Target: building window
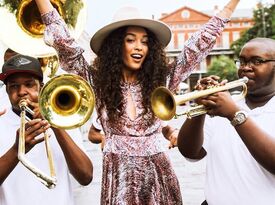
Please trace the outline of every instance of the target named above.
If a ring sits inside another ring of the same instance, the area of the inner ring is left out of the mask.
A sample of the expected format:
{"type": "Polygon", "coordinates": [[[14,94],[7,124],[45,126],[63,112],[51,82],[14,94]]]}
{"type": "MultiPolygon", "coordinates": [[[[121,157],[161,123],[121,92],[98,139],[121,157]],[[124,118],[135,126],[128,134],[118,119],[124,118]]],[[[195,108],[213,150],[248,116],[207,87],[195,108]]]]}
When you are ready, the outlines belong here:
{"type": "Polygon", "coordinates": [[[221,47],[225,48],[229,48],[230,47],[229,36],[229,32],[223,32],[222,35],[222,46],[221,47]]]}
{"type": "Polygon", "coordinates": [[[171,39],[167,47],[168,50],[171,50],[175,48],[174,41],[174,34],[172,34],[171,37],[171,39]]]}
{"type": "Polygon", "coordinates": [[[240,27],[240,23],[232,23],[232,27],[240,27]]]}
{"type": "Polygon", "coordinates": [[[182,49],[185,41],[184,35],[186,34],[183,33],[178,33],[178,37],[177,35],[178,39],[178,48],[181,49],[182,49]]]}
{"type": "Polygon", "coordinates": [[[190,17],[190,12],[187,10],[183,10],[181,14],[182,18],[186,19],[190,17]]]}
{"type": "Polygon", "coordinates": [[[233,34],[233,41],[235,41],[239,39],[240,37],[240,32],[236,31],[234,31],[233,34]]]}

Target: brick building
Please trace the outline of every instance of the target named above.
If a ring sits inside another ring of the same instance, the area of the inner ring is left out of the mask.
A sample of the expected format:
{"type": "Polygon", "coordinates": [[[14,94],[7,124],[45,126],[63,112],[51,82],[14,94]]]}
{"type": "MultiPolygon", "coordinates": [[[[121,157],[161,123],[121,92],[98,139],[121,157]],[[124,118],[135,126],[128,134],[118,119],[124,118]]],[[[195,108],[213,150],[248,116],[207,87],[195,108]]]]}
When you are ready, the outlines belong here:
{"type": "MultiPolygon", "coordinates": [[[[168,58],[175,58],[181,50],[185,41],[196,31],[210,19],[214,15],[220,10],[216,6],[213,10],[205,11],[198,11],[194,9],[185,6],[173,12],[168,14],[162,14],[162,16],[159,20],[166,23],[172,31],[172,38],[169,44],[166,49],[168,58]]],[[[239,9],[234,12],[232,16],[231,20],[227,25],[222,34],[217,40],[216,44],[214,48],[204,61],[198,66],[194,72],[191,77],[195,78],[194,81],[207,71],[207,67],[211,62],[211,57],[219,55],[228,55],[233,57],[233,52],[230,48],[231,43],[236,40],[240,38],[241,32],[242,32],[253,26],[253,9],[239,9]]],[[[186,82],[189,84],[191,82],[186,82]]]]}

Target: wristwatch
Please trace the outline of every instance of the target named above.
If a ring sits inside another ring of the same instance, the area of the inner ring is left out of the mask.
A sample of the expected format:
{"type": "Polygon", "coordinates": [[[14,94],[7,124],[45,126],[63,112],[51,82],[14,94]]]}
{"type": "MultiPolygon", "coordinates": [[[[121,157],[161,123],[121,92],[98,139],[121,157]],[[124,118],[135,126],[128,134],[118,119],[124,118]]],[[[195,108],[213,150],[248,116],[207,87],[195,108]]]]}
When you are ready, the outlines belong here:
{"type": "Polygon", "coordinates": [[[231,123],[234,127],[241,124],[245,122],[248,116],[247,112],[243,111],[239,111],[235,113],[234,117],[231,122],[231,123]]]}

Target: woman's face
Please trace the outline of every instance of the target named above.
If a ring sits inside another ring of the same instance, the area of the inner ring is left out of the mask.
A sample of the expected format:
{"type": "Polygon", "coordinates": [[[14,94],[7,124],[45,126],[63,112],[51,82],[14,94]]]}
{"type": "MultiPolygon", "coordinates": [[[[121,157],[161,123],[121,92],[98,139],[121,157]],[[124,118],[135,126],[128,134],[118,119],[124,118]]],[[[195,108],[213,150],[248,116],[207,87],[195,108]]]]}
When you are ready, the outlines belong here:
{"type": "Polygon", "coordinates": [[[148,51],[148,35],[145,29],[141,27],[135,26],[131,26],[127,28],[123,43],[123,54],[122,52],[123,61],[126,70],[131,71],[135,71],[140,69],[147,55],[148,51]]]}

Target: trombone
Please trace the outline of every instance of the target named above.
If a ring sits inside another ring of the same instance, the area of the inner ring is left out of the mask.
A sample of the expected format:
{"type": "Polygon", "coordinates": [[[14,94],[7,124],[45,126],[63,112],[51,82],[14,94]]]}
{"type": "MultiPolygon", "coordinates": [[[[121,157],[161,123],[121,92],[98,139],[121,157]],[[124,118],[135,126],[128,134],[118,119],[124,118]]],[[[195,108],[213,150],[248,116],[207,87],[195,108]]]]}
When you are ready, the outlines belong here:
{"type": "Polygon", "coordinates": [[[20,116],[21,120],[20,125],[19,139],[18,152],[18,158],[21,163],[33,173],[34,173],[37,177],[44,185],[50,189],[54,188],[56,185],[57,181],[56,176],[51,149],[49,145],[49,136],[46,131],[44,134],[44,137],[46,149],[46,151],[48,159],[50,172],[50,176],[43,172],[37,168],[26,158],[25,151],[25,121],[27,121],[31,120],[27,117],[26,112],[27,112],[32,115],[34,114],[32,110],[27,106],[27,104],[26,100],[22,100],[19,102],[19,106],[21,110],[20,116]]]}
{"type": "MultiPolygon", "coordinates": [[[[93,112],[95,101],[95,96],[93,91],[88,82],[78,75],[70,74],[62,74],[64,75],[57,76],[48,81],[43,87],[38,97],[40,113],[53,127],[64,129],[72,129],[80,126],[87,122],[93,112]]],[[[19,104],[21,111],[20,115],[21,119],[19,136],[18,157],[19,161],[27,168],[38,177],[41,182],[49,188],[55,188],[57,181],[55,174],[53,159],[49,143],[49,137],[46,131],[44,136],[48,161],[49,162],[50,176],[47,175],[37,168],[29,161],[25,158],[25,124],[26,120],[30,120],[26,116],[26,111],[33,115],[33,111],[27,106],[26,100],[22,100],[19,104]]]]}
{"type": "Polygon", "coordinates": [[[243,78],[230,82],[222,86],[209,88],[209,89],[190,92],[183,95],[175,96],[173,94],[170,90],[163,86],[156,88],[153,92],[151,96],[151,103],[152,109],[155,115],[159,118],[163,120],[169,120],[173,118],[173,117],[177,117],[182,115],[186,115],[189,119],[196,116],[202,115],[207,113],[207,109],[202,105],[194,106],[188,109],[182,114],[176,114],[176,106],[190,101],[204,96],[210,95],[214,93],[232,89],[233,88],[242,87],[242,92],[234,97],[234,100],[238,100],[245,97],[247,92],[247,88],[246,84],[248,81],[248,77],[243,77],[243,78]]]}

